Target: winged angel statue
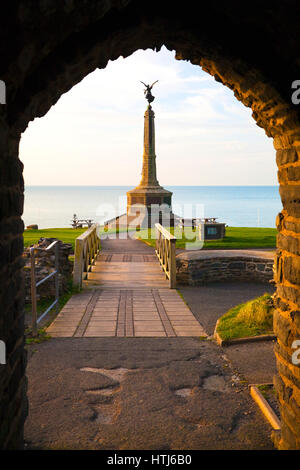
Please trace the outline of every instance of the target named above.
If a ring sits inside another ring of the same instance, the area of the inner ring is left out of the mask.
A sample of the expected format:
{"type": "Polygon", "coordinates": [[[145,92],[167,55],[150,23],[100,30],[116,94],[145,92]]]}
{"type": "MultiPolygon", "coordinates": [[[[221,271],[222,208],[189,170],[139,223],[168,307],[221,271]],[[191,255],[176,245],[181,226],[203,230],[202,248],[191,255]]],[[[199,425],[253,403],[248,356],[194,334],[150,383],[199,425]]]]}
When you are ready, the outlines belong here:
{"type": "Polygon", "coordinates": [[[141,80],[141,83],[147,88],[144,91],[145,96],[149,104],[155,99],[151,92],[153,85],[159,81],[157,80],[151,85],[147,85],[143,82],[141,80]]]}

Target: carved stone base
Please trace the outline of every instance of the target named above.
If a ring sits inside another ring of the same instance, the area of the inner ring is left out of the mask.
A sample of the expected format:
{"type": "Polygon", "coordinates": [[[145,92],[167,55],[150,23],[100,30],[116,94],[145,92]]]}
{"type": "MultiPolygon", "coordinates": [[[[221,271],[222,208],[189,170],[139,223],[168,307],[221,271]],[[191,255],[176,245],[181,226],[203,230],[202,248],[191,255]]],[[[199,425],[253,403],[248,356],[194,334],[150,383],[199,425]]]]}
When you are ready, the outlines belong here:
{"type": "Polygon", "coordinates": [[[174,226],[171,202],[172,192],[169,191],[160,186],[149,186],[145,187],[139,186],[127,192],[127,212],[128,224],[133,225],[135,221],[141,228],[152,227],[157,223],[160,223],[165,226],[174,226]]]}

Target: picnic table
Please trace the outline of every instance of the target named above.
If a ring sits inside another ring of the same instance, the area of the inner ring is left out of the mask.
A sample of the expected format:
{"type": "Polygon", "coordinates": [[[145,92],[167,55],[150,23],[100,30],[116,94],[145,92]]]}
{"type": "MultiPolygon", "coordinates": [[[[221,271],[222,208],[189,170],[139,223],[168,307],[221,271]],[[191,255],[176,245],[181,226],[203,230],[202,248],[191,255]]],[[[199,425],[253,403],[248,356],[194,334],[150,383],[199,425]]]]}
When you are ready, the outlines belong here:
{"type": "Polygon", "coordinates": [[[94,222],[93,221],[92,219],[78,219],[76,214],[73,215],[72,223],[73,224],[71,224],[73,228],[82,228],[85,224],[88,228],[92,226],[94,222]]]}

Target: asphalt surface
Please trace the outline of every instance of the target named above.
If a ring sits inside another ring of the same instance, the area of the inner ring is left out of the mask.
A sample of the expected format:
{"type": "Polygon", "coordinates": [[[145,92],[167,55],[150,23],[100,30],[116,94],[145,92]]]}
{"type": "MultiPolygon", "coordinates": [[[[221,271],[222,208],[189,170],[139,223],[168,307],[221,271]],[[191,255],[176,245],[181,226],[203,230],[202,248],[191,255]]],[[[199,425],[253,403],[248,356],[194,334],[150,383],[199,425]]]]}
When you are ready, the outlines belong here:
{"type": "Polygon", "coordinates": [[[157,450],[246,449],[273,449],[270,437],[271,429],[250,397],[247,385],[241,381],[239,374],[225,356],[223,350],[212,341],[193,338],[55,338],[40,344],[29,346],[28,379],[29,413],[25,426],[26,449],[96,449],[100,450],[143,449],[157,450]]]}
{"type": "MultiPolygon", "coordinates": [[[[194,450],[241,449],[248,450],[273,449],[271,438],[271,428],[250,396],[247,384],[270,382],[276,366],[271,343],[255,343],[224,348],[219,347],[212,340],[187,337],[178,338],[131,338],[104,337],[100,338],[53,338],[42,343],[28,346],[28,361],[27,370],[28,384],[29,414],[25,424],[25,443],[27,449],[165,450],[194,450]]],[[[180,290],[192,311],[209,335],[213,333],[217,319],[231,307],[274,289],[269,285],[242,283],[219,284],[196,287],[184,287],[180,290]]],[[[151,253],[154,249],[135,241],[118,239],[120,251],[151,253]]],[[[116,250],[116,245],[112,240],[102,241],[102,247],[105,251],[116,250]]]]}
{"type": "MultiPolygon", "coordinates": [[[[275,290],[274,286],[269,283],[227,282],[229,283],[215,283],[194,287],[179,287],[181,293],[195,316],[201,324],[208,335],[213,335],[217,319],[234,306],[252,299],[261,295],[267,292],[273,294],[275,290]]],[[[275,340],[250,343],[228,346],[223,349],[224,353],[245,380],[252,384],[272,383],[274,375],[277,373],[274,349],[275,340]]]]}
{"type": "Polygon", "coordinates": [[[196,317],[209,335],[213,334],[217,320],[231,308],[237,305],[262,295],[267,292],[273,294],[275,291],[273,284],[267,283],[241,282],[216,282],[194,287],[186,286],[177,286],[185,300],[196,317]]]}

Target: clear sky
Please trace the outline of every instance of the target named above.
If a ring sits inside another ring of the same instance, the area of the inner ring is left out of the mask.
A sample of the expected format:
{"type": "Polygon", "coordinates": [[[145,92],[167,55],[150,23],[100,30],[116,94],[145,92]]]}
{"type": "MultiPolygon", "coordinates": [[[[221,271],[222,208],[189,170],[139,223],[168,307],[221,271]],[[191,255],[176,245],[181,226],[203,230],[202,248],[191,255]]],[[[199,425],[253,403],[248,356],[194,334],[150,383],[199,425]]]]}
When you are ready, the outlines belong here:
{"type": "Polygon", "coordinates": [[[271,139],[266,136],[264,130],[258,127],[251,116],[251,110],[236,100],[232,91],[217,82],[200,68],[185,61],[174,60],[174,53],[163,47],[160,52],[139,50],[126,59],[121,58],[109,62],[106,68],[94,71],[60,98],[44,117],[38,118],[31,122],[22,137],[20,147],[20,157],[24,165],[25,185],[138,185],[141,175],[143,143],[143,117],[147,104],[143,92],[144,88],[140,81],[150,83],[159,80],[152,90],[156,100],[151,104],[155,112],[157,170],[160,185],[277,185],[277,173],[275,161],[275,152],[271,139]]]}

